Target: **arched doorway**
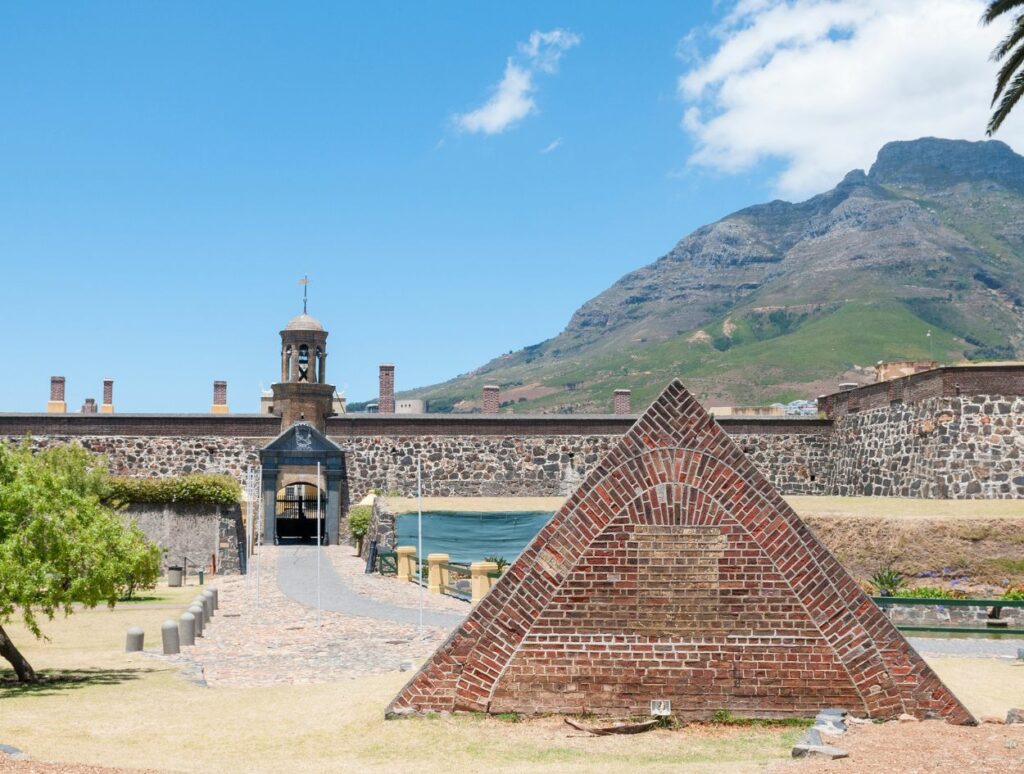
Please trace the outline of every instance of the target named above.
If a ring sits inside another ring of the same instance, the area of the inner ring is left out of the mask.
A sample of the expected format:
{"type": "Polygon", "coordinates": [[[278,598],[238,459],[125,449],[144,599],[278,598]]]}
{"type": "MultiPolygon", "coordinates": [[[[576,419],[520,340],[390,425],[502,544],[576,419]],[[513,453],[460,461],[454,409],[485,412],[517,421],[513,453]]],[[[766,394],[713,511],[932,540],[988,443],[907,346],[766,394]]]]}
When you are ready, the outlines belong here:
{"type": "Polygon", "coordinates": [[[319,534],[322,545],[329,542],[325,521],[327,502],[327,494],[313,482],[299,481],[290,484],[278,490],[276,499],[274,544],[278,544],[282,541],[304,541],[315,542],[319,534]]]}

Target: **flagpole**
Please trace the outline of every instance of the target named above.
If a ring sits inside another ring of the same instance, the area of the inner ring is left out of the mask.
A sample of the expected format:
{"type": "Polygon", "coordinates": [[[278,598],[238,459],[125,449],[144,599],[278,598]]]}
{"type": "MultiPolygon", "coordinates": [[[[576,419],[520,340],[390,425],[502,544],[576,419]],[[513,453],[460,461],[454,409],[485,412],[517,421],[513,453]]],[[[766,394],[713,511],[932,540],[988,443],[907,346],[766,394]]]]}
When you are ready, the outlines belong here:
{"type": "Polygon", "coordinates": [[[417,535],[418,543],[417,554],[419,558],[419,613],[418,636],[422,638],[423,630],[423,620],[424,590],[422,573],[423,563],[422,522],[422,465],[421,458],[418,454],[417,459],[417,490],[418,502],[417,535]]]}
{"type": "Polygon", "coordinates": [[[318,460],[317,465],[317,525],[316,570],[317,610],[316,624],[319,629],[321,622],[321,586],[320,563],[320,557],[322,550],[321,534],[322,518],[321,495],[321,464],[318,460]]]}

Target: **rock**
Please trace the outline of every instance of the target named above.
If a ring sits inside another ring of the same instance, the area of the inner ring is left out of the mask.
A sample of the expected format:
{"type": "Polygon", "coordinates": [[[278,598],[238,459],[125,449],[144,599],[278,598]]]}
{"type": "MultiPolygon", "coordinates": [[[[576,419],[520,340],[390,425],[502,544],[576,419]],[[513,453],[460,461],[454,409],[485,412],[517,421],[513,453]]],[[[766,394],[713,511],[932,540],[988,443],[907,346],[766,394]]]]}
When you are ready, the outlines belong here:
{"type": "Polygon", "coordinates": [[[818,716],[829,715],[837,716],[844,719],[849,713],[847,709],[836,707],[829,707],[819,711],[818,716]]]}
{"type": "Polygon", "coordinates": [[[902,723],[919,722],[917,718],[907,713],[904,713],[899,716],[898,721],[902,723]]]}
{"type": "Polygon", "coordinates": [[[4,755],[16,760],[27,760],[28,756],[19,749],[10,745],[0,744],[0,754],[4,755]]]}
{"type": "Polygon", "coordinates": [[[853,716],[848,716],[845,721],[848,724],[853,724],[864,725],[871,724],[871,720],[867,718],[861,718],[853,716]]]}
{"type": "Polygon", "coordinates": [[[1004,724],[1004,719],[1000,717],[991,715],[985,715],[980,717],[979,718],[979,722],[983,724],[1004,724]]]}
{"type": "Polygon", "coordinates": [[[829,759],[835,759],[846,758],[849,754],[847,750],[829,745],[801,745],[797,744],[792,750],[792,757],[797,758],[817,756],[829,759]]]}
{"type": "Polygon", "coordinates": [[[1006,715],[1005,724],[1019,724],[1024,723],[1024,709],[1018,708],[1011,708],[1006,715]]]}

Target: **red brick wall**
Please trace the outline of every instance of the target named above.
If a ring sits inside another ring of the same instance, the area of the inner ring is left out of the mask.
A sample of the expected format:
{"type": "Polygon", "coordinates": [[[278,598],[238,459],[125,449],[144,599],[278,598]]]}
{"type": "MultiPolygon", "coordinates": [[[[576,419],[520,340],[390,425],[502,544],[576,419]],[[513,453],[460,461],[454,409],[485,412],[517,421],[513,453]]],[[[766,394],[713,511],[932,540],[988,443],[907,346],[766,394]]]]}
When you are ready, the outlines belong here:
{"type": "Polygon", "coordinates": [[[499,412],[500,400],[500,387],[493,385],[485,385],[482,389],[482,413],[487,414],[496,414],[499,412]]]}
{"type": "Polygon", "coordinates": [[[647,714],[652,699],[670,699],[676,716],[699,720],[722,708],[746,716],[806,716],[827,705],[841,705],[860,715],[889,718],[906,711],[919,717],[940,716],[961,723],[974,720],[726,434],[675,381],[610,452],[455,633],[395,699],[388,711],[591,712],[608,715],[647,714]]]}
{"type": "Polygon", "coordinates": [[[613,401],[613,412],[617,415],[626,415],[631,413],[631,390],[615,390],[613,401]]]}

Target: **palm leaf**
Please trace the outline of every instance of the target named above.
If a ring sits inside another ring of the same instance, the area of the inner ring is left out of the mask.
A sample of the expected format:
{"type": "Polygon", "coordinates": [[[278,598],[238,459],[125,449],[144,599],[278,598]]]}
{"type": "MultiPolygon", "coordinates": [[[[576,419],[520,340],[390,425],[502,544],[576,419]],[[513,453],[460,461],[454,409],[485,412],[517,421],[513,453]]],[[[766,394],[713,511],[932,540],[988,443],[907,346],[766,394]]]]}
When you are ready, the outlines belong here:
{"type": "Polygon", "coordinates": [[[989,24],[1000,16],[1019,7],[1024,9],[1024,0],[992,0],[982,16],[982,20],[984,24],[989,24]]]}
{"type": "Polygon", "coordinates": [[[992,60],[997,62],[1003,59],[1024,37],[1024,15],[1018,17],[1011,31],[1000,43],[994,50],[991,56],[992,60]]]}
{"type": "Polygon", "coordinates": [[[991,137],[999,128],[1010,112],[1024,94],[1024,72],[1017,74],[1017,75],[1003,95],[998,107],[991,117],[986,134],[991,137]]]}
{"type": "Polygon", "coordinates": [[[1014,76],[1024,63],[1024,46],[1018,46],[1003,63],[998,73],[996,86],[993,96],[992,101],[993,105],[1001,95],[1010,79],[1014,76]]]}

